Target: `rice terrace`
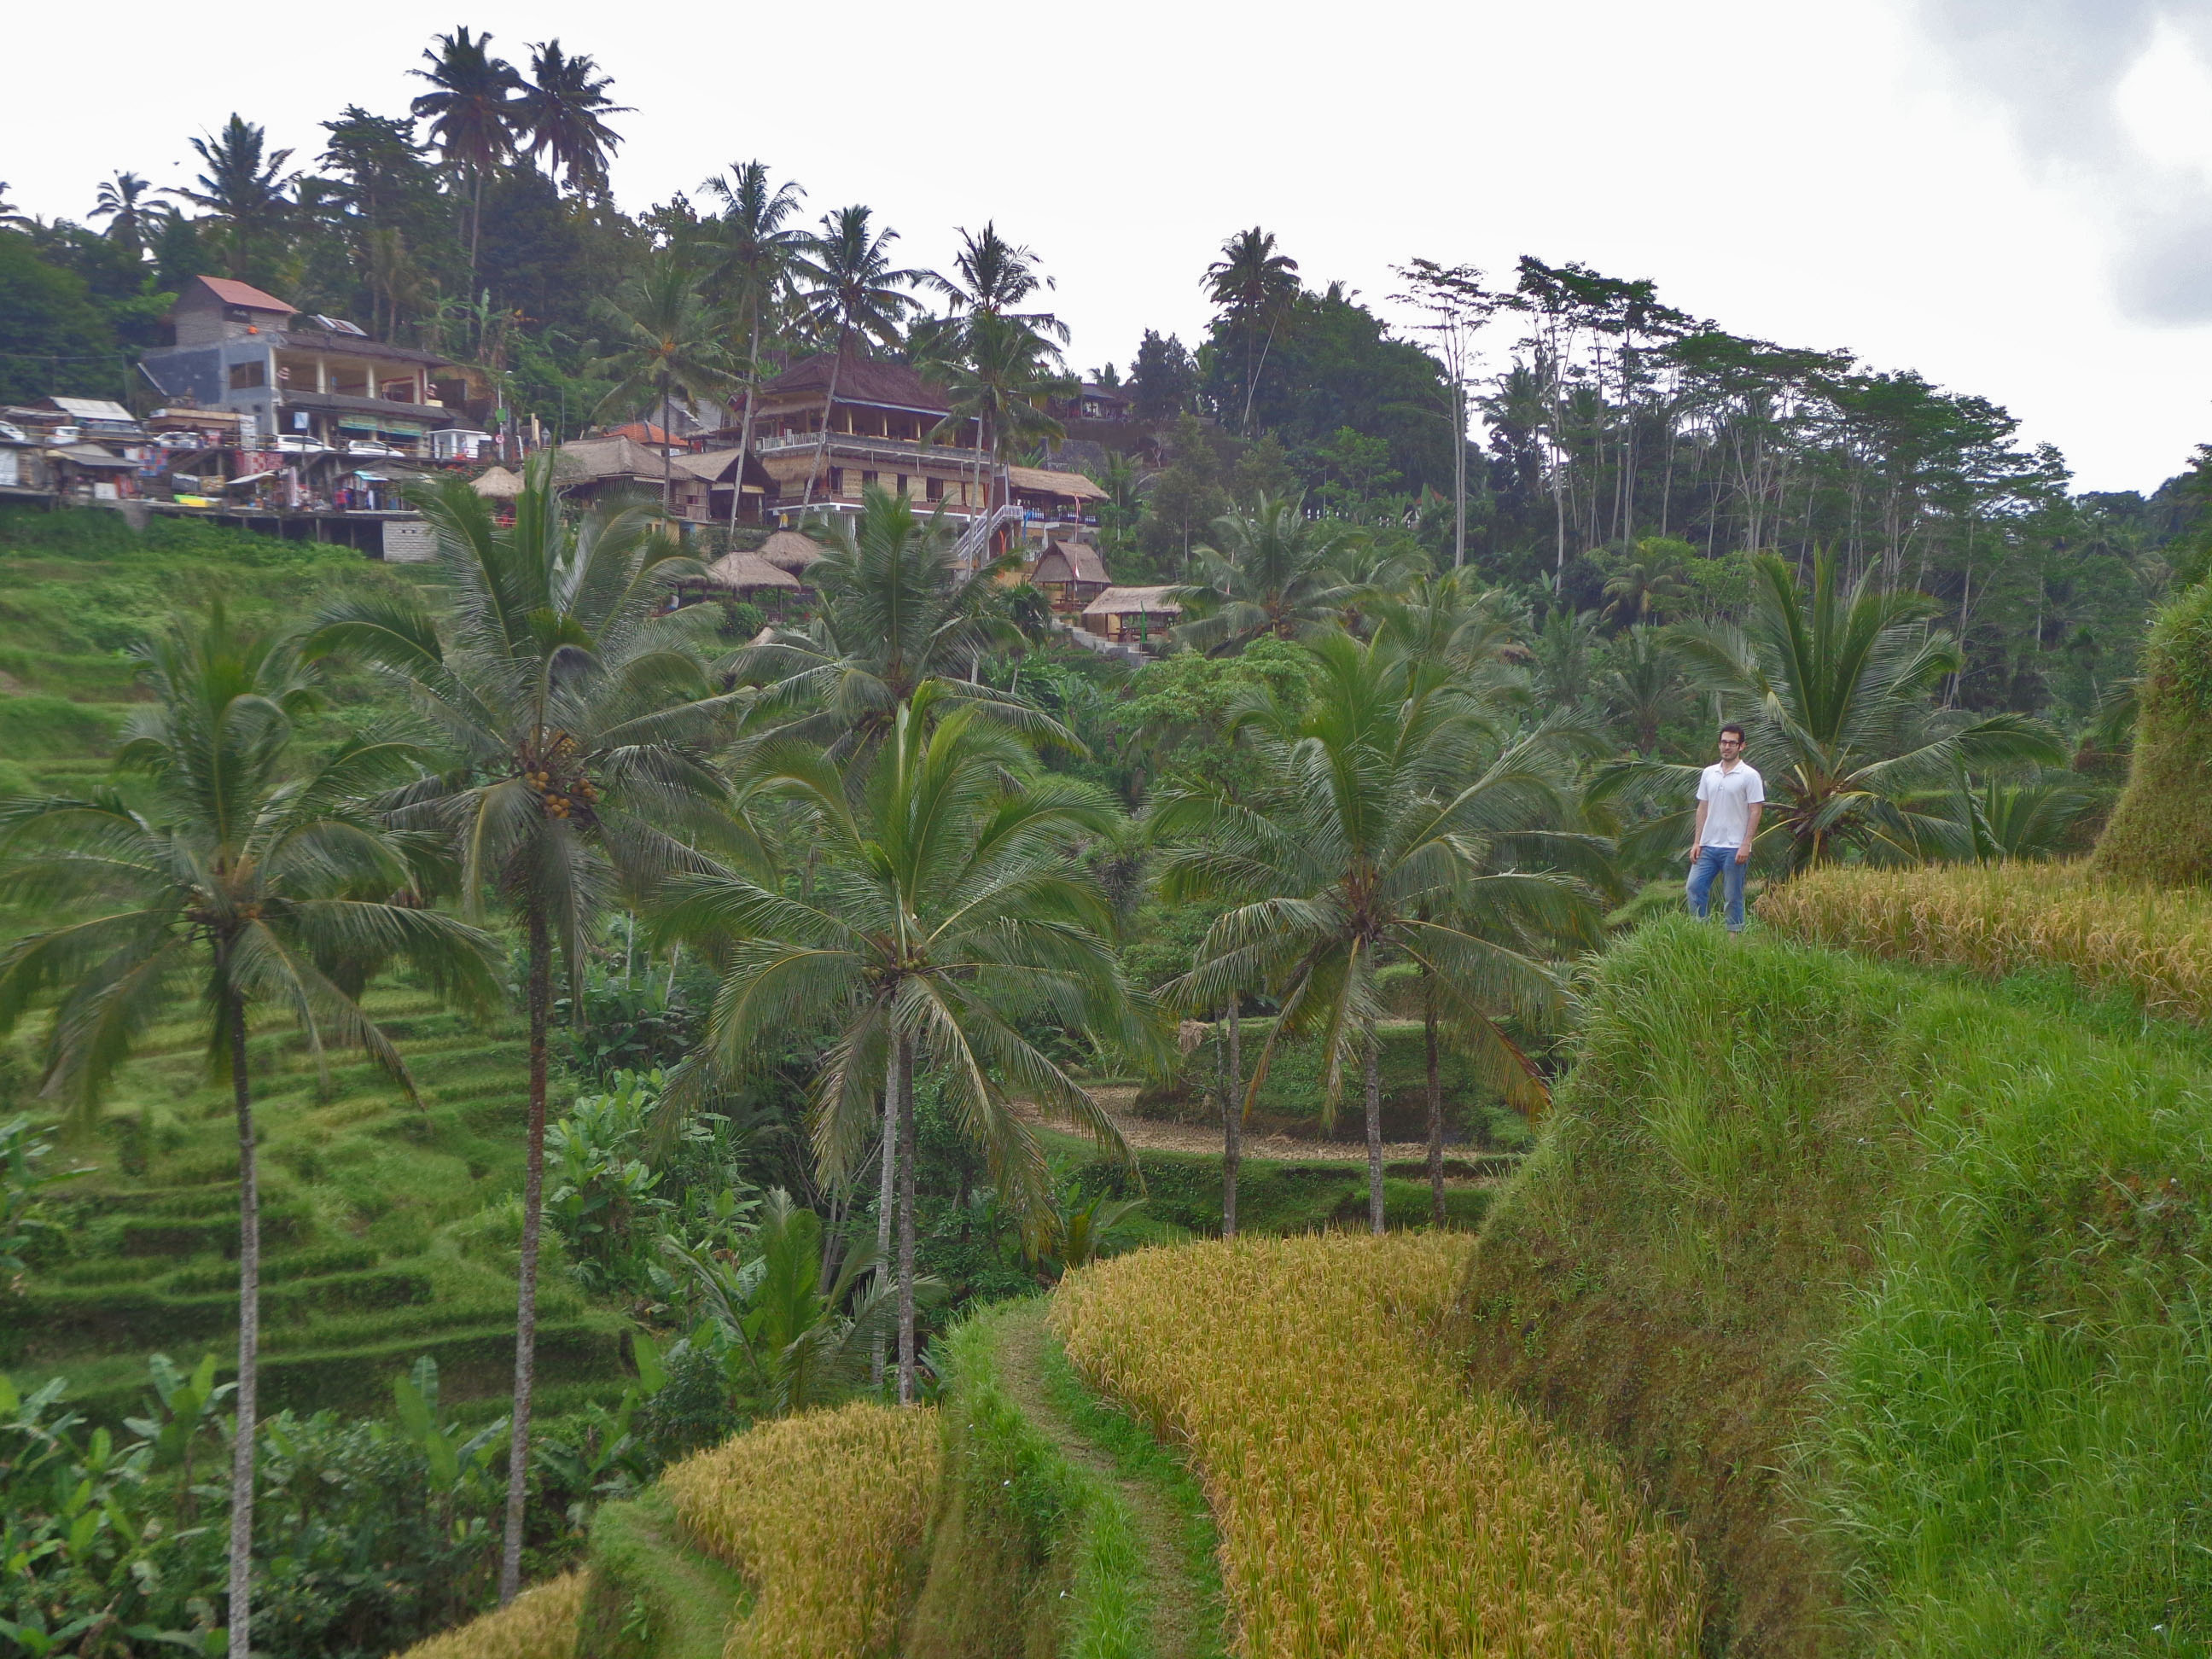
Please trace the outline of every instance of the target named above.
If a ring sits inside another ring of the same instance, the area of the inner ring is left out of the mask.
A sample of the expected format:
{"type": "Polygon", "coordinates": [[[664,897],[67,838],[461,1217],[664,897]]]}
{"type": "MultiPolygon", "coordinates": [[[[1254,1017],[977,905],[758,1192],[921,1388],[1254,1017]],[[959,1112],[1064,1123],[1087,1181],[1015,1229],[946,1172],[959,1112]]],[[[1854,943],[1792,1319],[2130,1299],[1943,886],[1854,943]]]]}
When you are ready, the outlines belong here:
{"type": "Polygon", "coordinates": [[[1037,16],[894,85],[856,44],[912,22],[861,5],[827,101],[819,19],[626,20],[494,3],[467,21],[379,16],[188,78],[125,16],[97,89],[42,16],[14,52],[27,123],[70,142],[12,156],[0,194],[0,1659],[2108,1659],[2212,1653],[2212,462],[2197,360],[2212,301],[2184,234],[2209,210],[2169,94],[2209,74],[2167,4],[2091,28],[2064,5],[1961,26],[1935,0],[1741,27],[1719,3],[1590,9],[1607,27],[1407,0],[1387,65],[1330,31],[1037,16]],[[1743,85],[1797,78],[1831,121],[1714,125],[1743,85]],[[1566,121],[1524,56],[1540,42],[1593,77],[1566,121]]]}

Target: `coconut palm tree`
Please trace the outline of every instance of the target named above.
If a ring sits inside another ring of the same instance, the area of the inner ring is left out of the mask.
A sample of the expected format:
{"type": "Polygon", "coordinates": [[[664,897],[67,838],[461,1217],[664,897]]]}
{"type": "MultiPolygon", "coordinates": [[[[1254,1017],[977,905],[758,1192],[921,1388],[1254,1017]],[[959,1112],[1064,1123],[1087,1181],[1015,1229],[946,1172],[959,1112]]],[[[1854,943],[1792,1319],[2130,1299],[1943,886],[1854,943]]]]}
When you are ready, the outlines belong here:
{"type": "Polygon", "coordinates": [[[994,223],[988,222],[981,234],[958,229],[961,244],[952,276],[932,271],[924,275],[922,283],[945,297],[955,315],[1002,317],[1066,345],[1071,335],[1068,325],[1048,312],[1019,312],[1015,309],[1032,295],[1055,284],[1038,273],[1036,255],[1029,246],[1009,244],[996,232],[994,223]]]}
{"type": "Polygon", "coordinates": [[[1648,757],[1656,747],[1660,726],[1668,714],[1680,711],[1684,690],[1666,632],[1640,623],[1627,629],[1612,643],[1611,665],[1600,678],[1601,693],[1607,714],[1629,726],[1636,750],[1648,757]]]}
{"type": "Polygon", "coordinates": [[[932,687],[896,708],[884,740],[846,774],[818,747],[786,743],[762,754],[746,776],[751,789],[785,796],[803,808],[818,860],[810,889],[796,896],[738,875],[676,876],[667,886],[663,931],[722,951],[728,964],[709,1019],[705,1049],[723,1077],[740,1079],[765,1062],[793,1032],[832,1031],[811,1088],[813,1146],[825,1181],[848,1181],[865,1158],[884,1101],[884,1131],[895,1137],[899,1395],[915,1399],[915,1079],[919,1066],[939,1078],[965,1134],[984,1149],[999,1188],[1031,1207],[1049,1199],[1043,1155],[1028,1126],[1010,1109],[1010,1089],[1075,1118],[1103,1145],[1126,1152],[1110,1119],[1081,1086],[1022,1032],[1025,1018],[1132,1036],[1129,998],[1110,942],[1111,904],[1073,851],[1107,826],[1111,811],[1087,785],[1036,771],[1014,736],[961,707],[939,716],[932,687]]]}
{"type": "Polygon", "coordinates": [[[1049,404],[1077,396],[1079,382],[1055,367],[1053,349],[1024,322],[993,313],[978,313],[963,320],[955,346],[941,364],[950,413],[930,432],[932,441],[947,441],[972,427],[981,436],[981,447],[1002,467],[1011,453],[1021,453],[1065,439],[1065,426],[1049,413],[1049,404]]]}
{"type": "MultiPolygon", "coordinates": [[[[751,448],[761,367],[762,335],[769,318],[791,295],[797,261],[806,240],[803,233],[788,224],[805,192],[793,181],[771,186],[766,165],[757,160],[733,165],[728,173],[708,179],[702,188],[724,203],[724,211],[707,225],[699,249],[708,263],[708,290],[744,339],[741,355],[733,352],[745,388],[736,472],[740,481],[751,448]]],[[[734,529],[742,488],[732,492],[732,525],[734,529]]]]}
{"type": "Polygon", "coordinates": [[[10,1030],[32,1007],[56,996],[45,1085],[88,1121],[112,1073],[161,1014],[185,1002],[204,1012],[209,1061],[231,1087],[240,1146],[240,1305],[228,1575],[228,1652],[235,1659],[249,1654],[258,1336],[259,1212],[249,1030],[252,1011],[273,1004],[293,1017],[319,1059],[328,1042],[359,1048],[415,1097],[401,1056],[356,1000],[363,964],[401,957],[422,969],[443,993],[483,1006],[495,995],[493,940],[413,898],[415,876],[399,843],[360,803],[416,762],[411,748],[374,740],[350,741],[321,763],[294,769],[294,720],[313,704],[308,678],[285,641],[236,628],[218,606],[203,627],[184,627],[140,652],[156,702],[131,720],[116,763],[148,779],[156,806],[149,817],[117,794],[13,800],[0,810],[0,893],[68,915],[69,921],[19,939],[0,958],[0,1030],[10,1030]]]}
{"type": "Polygon", "coordinates": [[[108,219],[105,234],[135,254],[143,252],[155,220],[155,209],[149,198],[154,190],[148,180],[125,170],[100,183],[90,217],[108,219]]]}
{"type": "Polygon", "coordinates": [[[1297,261],[1277,252],[1275,236],[1256,226],[1235,234],[1223,243],[1220,258],[1207,268],[1203,283],[1213,304],[1223,308],[1244,337],[1246,362],[1246,395],[1239,430],[1249,434],[1256,383],[1276,329],[1300,292],[1297,261]],[[1265,338],[1255,356],[1255,346],[1264,331],[1265,338]]]}
{"type": "Polygon", "coordinates": [[[854,204],[825,216],[793,263],[804,288],[802,318],[817,337],[830,343],[833,355],[818,440],[802,497],[802,507],[811,505],[813,488],[823,465],[830,419],[846,356],[855,337],[888,345],[896,341],[899,325],[916,304],[910,290],[926,274],[921,270],[892,267],[890,251],[899,234],[893,228],[874,229],[868,208],[854,204]]]}
{"type": "Polygon", "coordinates": [[[1176,629],[1177,641],[1214,655],[1231,654],[1251,640],[1266,635],[1287,639],[1334,624],[1352,593],[1338,568],[1340,561],[1367,538],[1364,532],[1340,520],[1305,518],[1302,498],[1261,495],[1249,512],[1233,512],[1214,520],[1214,542],[1192,549],[1199,566],[1198,580],[1176,592],[1192,619],[1176,629]]]}
{"type": "Polygon", "coordinates": [[[611,331],[607,355],[592,364],[593,372],[611,377],[615,382],[599,406],[601,410],[634,410],[648,396],[656,400],[663,420],[661,513],[669,512],[672,477],[673,398],[679,392],[690,402],[722,399],[737,382],[723,340],[720,321],[701,295],[696,280],[679,251],[671,248],[653,253],[641,273],[624,284],[613,299],[601,301],[598,310],[611,331]]]}
{"type": "Polygon", "coordinates": [[[1559,986],[1535,953],[1552,940],[1589,938],[1597,912],[1585,884],[1566,872],[1595,866],[1595,842],[1553,830],[1561,807],[1552,778],[1548,729],[1498,747],[1480,709],[1446,672],[1410,656],[1388,639],[1363,643],[1338,633],[1310,642],[1319,675],[1310,701],[1295,706],[1255,689],[1231,714],[1230,730],[1248,733],[1267,781],[1256,794],[1211,786],[1170,793],[1154,811],[1166,902],[1225,897],[1235,904],[1208,932],[1199,963],[1163,993],[1178,1006],[1212,1010],[1252,985],[1272,985],[1281,1006],[1245,1087],[1247,1112],[1285,1038],[1310,1034],[1323,1058],[1324,1122],[1332,1125],[1347,1072],[1358,1070],[1364,1097],[1372,1230],[1383,1231],[1378,1027],[1385,1008],[1377,974],[1391,960],[1410,962],[1425,975],[1447,1032],[1505,1098],[1533,1108],[1546,1097],[1540,1077],[1504,1026],[1510,1015],[1537,1016],[1557,1006],[1559,986]]]}
{"type": "Polygon", "coordinates": [[[475,291],[483,185],[487,173],[514,153],[518,95],[524,83],[511,64],[489,52],[489,32],[473,35],[467,26],[459,26],[453,33],[436,37],[437,49],[422,53],[432,68],[410,71],[435,88],[414,99],[410,106],[414,117],[430,121],[428,136],[451,168],[465,174],[471,181],[469,257],[470,292],[475,291]]]}
{"type": "Polygon", "coordinates": [[[592,56],[565,54],[557,39],[532,45],[530,72],[514,102],[509,118],[517,151],[534,160],[544,155],[548,176],[561,175],[568,188],[586,195],[604,194],[607,187],[607,163],[623,139],[606,125],[606,116],[631,112],[629,106],[614,106],[606,94],[612,77],[601,74],[592,56]]]}
{"type": "Polygon", "coordinates": [[[635,906],[672,871],[710,868],[703,847],[751,854],[706,754],[722,738],[726,700],[715,697],[686,638],[684,613],[661,614],[674,580],[697,569],[641,509],[603,506],[573,525],[563,518],[550,455],[529,462],[510,529],[497,528],[489,506],[463,482],[450,481],[424,501],[454,599],[445,623],[411,591],[349,597],[325,608],[308,643],[314,655],[355,655],[399,682],[456,755],[450,770],[423,780],[392,802],[393,823],[443,836],[457,852],[465,903],[471,915],[494,899],[523,924],[529,1043],[526,1171],[513,1427],[501,1581],[503,1599],[518,1589],[532,1387],[551,983],[556,950],[575,975],[599,915],[619,898],[635,906]]]}
{"type": "Polygon", "coordinates": [[[775,629],[736,654],[727,666],[741,679],[765,683],[756,708],[757,720],[787,718],[762,730],[824,745],[839,757],[867,749],[886,735],[898,711],[931,685],[939,705],[974,702],[996,721],[1073,746],[1073,738],[1030,704],[967,676],[979,653],[1010,636],[998,563],[963,573],[952,562],[952,532],[940,514],[920,519],[909,497],[870,486],[858,514],[842,518],[831,533],[826,556],[808,568],[818,599],[813,614],[801,628],[775,629]]]}
{"type": "MultiPolygon", "coordinates": [[[[1752,611],[1744,627],[1683,623],[1670,631],[1686,674],[1747,726],[1747,757],[1763,776],[1766,802],[1758,843],[1789,874],[1851,850],[1875,862],[1909,862],[1961,848],[1965,825],[1930,805],[1948,805],[1959,771],[2062,763],[2063,745],[2041,721],[2008,712],[1977,718],[1934,708],[1934,690],[1962,661],[1954,640],[1929,625],[1934,602],[1911,592],[1881,592],[1870,571],[1844,592],[1832,554],[1816,555],[1809,592],[1786,562],[1769,552],[1754,559],[1752,611]]],[[[1634,848],[1684,847],[1698,768],[1638,758],[1604,769],[1592,786],[1595,798],[1625,793],[1674,807],[1640,825],[1626,842],[1634,848]]]]}
{"type": "Polygon", "coordinates": [[[171,192],[210,212],[228,234],[227,263],[234,276],[247,270],[258,240],[279,230],[292,210],[285,193],[298,176],[282,171],[293,152],[289,148],[268,152],[264,128],[248,123],[234,112],[220,134],[198,137],[187,140],[207,169],[193,179],[198,189],[177,188],[171,192]]]}

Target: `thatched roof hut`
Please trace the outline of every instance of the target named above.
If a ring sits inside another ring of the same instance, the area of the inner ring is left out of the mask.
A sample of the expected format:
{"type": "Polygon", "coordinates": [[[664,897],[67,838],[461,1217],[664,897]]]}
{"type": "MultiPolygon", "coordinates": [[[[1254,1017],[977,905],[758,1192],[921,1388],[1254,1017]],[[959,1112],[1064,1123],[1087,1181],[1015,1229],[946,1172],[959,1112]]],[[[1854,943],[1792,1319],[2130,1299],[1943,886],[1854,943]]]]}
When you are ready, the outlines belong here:
{"type": "Polygon", "coordinates": [[[523,493],[524,481],[519,475],[505,467],[495,465],[471,482],[471,488],[482,498],[495,501],[513,500],[523,493]]]}
{"type": "Polygon", "coordinates": [[[706,568],[706,579],[714,584],[745,594],[772,591],[781,593],[796,593],[804,590],[801,581],[750,550],[736,550],[726,554],[706,568]]]}
{"type": "Polygon", "coordinates": [[[824,549],[814,538],[795,530],[781,529],[770,535],[759,550],[758,556],[770,564],[795,576],[803,576],[811,567],[825,556],[824,549]]]}

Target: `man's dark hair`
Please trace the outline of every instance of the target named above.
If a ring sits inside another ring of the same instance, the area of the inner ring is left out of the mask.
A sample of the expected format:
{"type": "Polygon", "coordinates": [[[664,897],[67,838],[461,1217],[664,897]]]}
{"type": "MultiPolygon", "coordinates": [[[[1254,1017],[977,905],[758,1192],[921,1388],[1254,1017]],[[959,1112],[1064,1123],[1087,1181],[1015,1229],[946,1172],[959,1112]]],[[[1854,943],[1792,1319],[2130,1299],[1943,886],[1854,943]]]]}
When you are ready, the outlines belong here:
{"type": "Polygon", "coordinates": [[[1732,721],[1723,724],[1719,729],[1719,734],[1724,736],[1733,733],[1740,743],[1747,742],[1746,730],[1741,724],[1732,721]]]}

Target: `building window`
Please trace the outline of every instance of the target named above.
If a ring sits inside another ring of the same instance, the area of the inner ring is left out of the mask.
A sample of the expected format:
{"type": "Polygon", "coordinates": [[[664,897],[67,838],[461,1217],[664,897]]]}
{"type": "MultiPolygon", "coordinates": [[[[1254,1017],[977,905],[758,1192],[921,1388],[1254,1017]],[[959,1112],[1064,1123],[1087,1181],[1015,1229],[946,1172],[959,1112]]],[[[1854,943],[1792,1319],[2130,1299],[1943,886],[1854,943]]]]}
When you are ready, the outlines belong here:
{"type": "Polygon", "coordinates": [[[229,388],[234,391],[258,388],[266,385],[265,361],[258,360],[234,364],[229,368],[228,381],[229,388]]]}
{"type": "Polygon", "coordinates": [[[878,485],[879,476],[876,471],[867,470],[861,472],[861,483],[864,489],[878,485]]]}
{"type": "Polygon", "coordinates": [[[900,474],[896,476],[896,493],[902,497],[908,493],[908,479],[907,475],[900,474]]]}
{"type": "Polygon", "coordinates": [[[933,477],[925,478],[924,494],[926,501],[932,502],[941,501],[944,497],[944,480],[933,477]]]}
{"type": "Polygon", "coordinates": [[[834,466],[829,470],[830,494],[835,496],[842,496],[844,493],[844,468],[834,466]]]}

